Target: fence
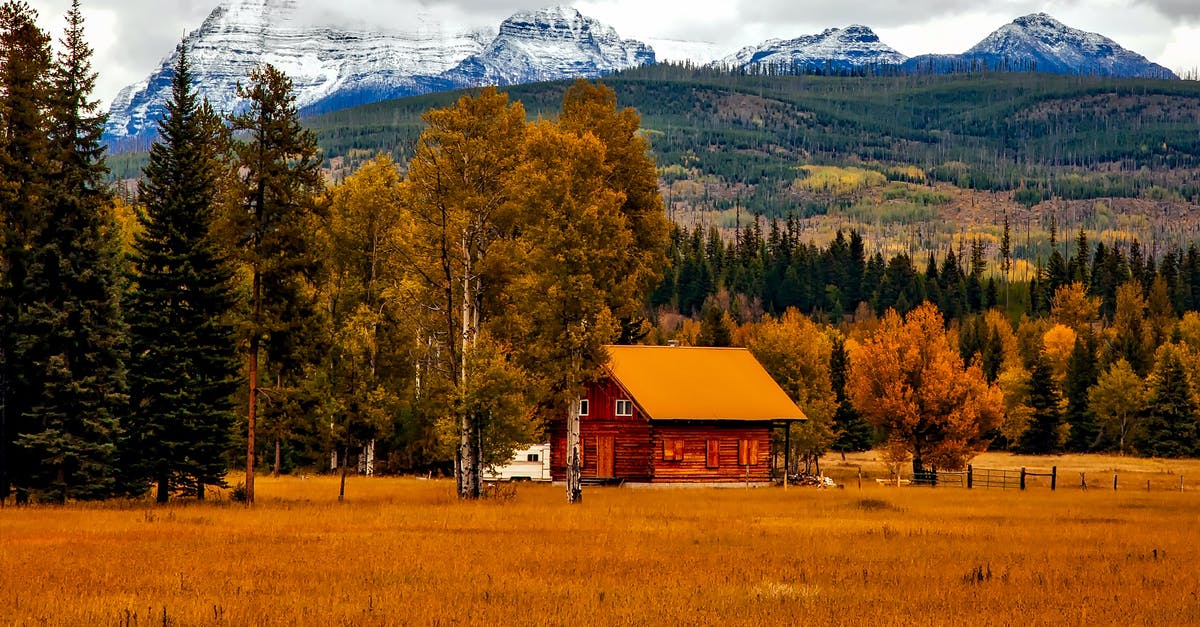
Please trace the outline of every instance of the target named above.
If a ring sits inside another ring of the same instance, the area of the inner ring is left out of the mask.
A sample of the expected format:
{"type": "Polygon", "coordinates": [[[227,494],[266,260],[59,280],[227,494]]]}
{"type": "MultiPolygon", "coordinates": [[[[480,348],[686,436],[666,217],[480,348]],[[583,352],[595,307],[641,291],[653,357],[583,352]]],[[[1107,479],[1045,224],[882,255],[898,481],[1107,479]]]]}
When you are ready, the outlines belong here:
{"type": "Polygon", "coordinates": [[[925,472],[915,473],[912,482],[915,485],[961,487],[968,489],[978,488],[991,489],[1008,489],[1025,490],[1029,484],[1029,478],[1048,478],[1050,491],[1054,491],[1057,486],[1057,467],[1052,467],[1050,472],[1032,472],[1023,467],[1019,470],[976,468],[969,465],[965,471],[939,471],[935,469],[925,472]]]}

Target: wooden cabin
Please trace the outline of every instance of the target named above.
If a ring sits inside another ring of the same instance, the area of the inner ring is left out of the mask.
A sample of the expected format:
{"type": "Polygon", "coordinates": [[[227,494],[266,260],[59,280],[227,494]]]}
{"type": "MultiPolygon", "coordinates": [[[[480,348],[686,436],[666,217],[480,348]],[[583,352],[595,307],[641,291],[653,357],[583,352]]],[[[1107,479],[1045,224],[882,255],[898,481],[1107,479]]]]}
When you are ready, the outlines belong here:
{"type": "MultiPolygon", "coordinates": [[[[656,346],[608,346],[607,377],[590,385],[580,402],[583,479],[587,480],[644,483],[684,483],[769,482],[772,431],[794,421],[807,418],[747,349],[656,346]]],[[[551,474],[554,481],[566,481],[566,418],[551,424],[551,474]]]]}

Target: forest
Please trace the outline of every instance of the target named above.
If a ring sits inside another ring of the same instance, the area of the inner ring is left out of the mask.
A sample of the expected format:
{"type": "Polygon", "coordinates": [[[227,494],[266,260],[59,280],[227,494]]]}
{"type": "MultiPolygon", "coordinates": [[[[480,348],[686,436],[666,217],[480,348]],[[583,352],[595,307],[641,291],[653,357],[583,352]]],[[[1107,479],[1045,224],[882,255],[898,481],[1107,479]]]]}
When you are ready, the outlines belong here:
{"type": "Polygon", "coordinates": [[[1171,220],[1168,210],[1195,202],[1194,84],[986,72],[954,76],[854,77],[738,75],[664,65],[623,73],[601,83],[549,84],[408,99],[302,120],[287,75],[266,64],[241,87],[248,108],[230,115],[214,112],[191,86],[187,50],[181,50],[159,139],[147,155],[106,157],[82,14],[75,2],[57,51],[26,2],[10,0],[0,10],[0,500],[57,502],[143,495],[202,498],[233,468],[246,468],[236,497],[253,504],[255,472],[452,473],[462,499],[481,496],[480,468],[506,460],[515,446],[540,439],[549,418],[567,414],[584,382],[602,374],[606,344],[639,342],[748,347],[809,417],[790,437],[797,463],[809,466],[823,453],[880,447],[895,462],[952,469],[989,447],[1039,454],[1101,450],[1164,458],[1200,455],[1200,252],[1187,220],[1171,220]],[[974,227],[929,235],[911,223],[944,221],[945,206],[1004,198],[1003,212],[981,212],[974,227]],[[1122,201],[1153,205],[1158,220],[1123,221],[1122,201]],[[1068,201],[1087,201],[1090,211],[1059,211],[1068,201]],[[1080,103],[1102,101],[1106,116],[1080,103]]]}

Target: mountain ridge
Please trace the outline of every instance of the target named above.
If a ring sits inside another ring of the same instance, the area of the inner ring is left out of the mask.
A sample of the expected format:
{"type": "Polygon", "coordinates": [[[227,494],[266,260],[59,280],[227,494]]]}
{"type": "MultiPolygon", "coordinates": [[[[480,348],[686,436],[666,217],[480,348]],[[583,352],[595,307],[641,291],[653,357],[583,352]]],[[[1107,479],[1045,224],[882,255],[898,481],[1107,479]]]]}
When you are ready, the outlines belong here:
{"type": "MultiPolygon", "coordinates": [[[[785,68],[790,71],[855,72],[870,67],[888,71],[924,73],[956,72],[978,68],[1035,70],[1056,73],[1124,77],[1177,78],[1172,72],[1096,33],[1071,28],[1043,13],[1028,14],[1000,27],[963,54],[906,56],[884,43],[869,27],[857,24],[790,39],[771,39],[722,57],[714,44],[657,39],[668,53],[661,57],[650,43],[622,38],[613,28],[564,5],[518,12],[503,21],[497,29],[454,30],[418,17],[409,32],[385,33],[367,29],[304,25],[296,21],[297,0],[224,0],[184,42],[189,48],[198,91],[220,111],[233,112],[241,105],[235,88],[258,63],[273,63],[293,79],[301,112],[312,115],[393,98],[486,85],[502,86],[572,78],[593,78],[666,59],[672,62],[742,71],[757,67],[785,68]]],[[[111,146],[146,144],[164,110],[176,52],[168,56],[148,78],[124,88],[112,102],[106,137],[111,146]]]]}

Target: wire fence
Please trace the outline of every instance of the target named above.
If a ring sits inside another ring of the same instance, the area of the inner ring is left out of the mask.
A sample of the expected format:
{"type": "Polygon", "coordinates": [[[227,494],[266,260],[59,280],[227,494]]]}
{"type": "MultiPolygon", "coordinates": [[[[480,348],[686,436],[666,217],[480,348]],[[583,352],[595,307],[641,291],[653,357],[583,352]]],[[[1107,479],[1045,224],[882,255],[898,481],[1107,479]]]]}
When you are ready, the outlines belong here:
{"type": "MultiPolygon", "coordinates": [[[[1056,490],[1061,486],[1058,466],[1052,466],[1049,470],[1011,469],[977,468],[970,464],[964,471],[941,471],[934,469],[914,474],[911,481],[905,482],[917,486],[1012,490],[1043,489],[1056,490]]],[[[1123,485],[1119,472],[1113,472],[1110,484],[1106,473],[1093,473],[1090,479],[1085,472],[1079,472],[1079,489],[1141,489],[1141,484],[1127,480],[1123,485]]],[[[1157,481],[1153,488],[1185,491],[1185,478],[1180,474],[1177,487],[1171,482],[1157,481]]],[[[1152,491],[1152,483],[1148,478],[1144,486],[1146,491],[1152,491]]],[[[881,480],[880,483],[891,483],[881,480]]]]}

